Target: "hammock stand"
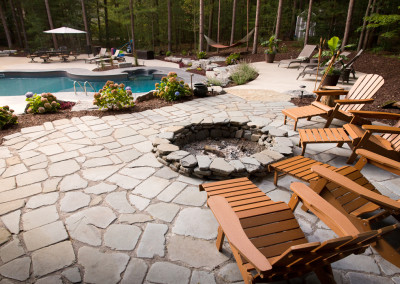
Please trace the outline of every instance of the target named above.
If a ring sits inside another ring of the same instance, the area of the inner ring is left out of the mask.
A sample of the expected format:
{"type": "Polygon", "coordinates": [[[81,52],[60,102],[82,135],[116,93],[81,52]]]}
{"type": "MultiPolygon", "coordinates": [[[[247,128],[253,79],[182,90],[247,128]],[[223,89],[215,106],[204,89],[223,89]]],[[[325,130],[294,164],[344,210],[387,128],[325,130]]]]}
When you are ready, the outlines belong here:
{"type": "Polygon", "coordinates": [[[205,35],[204,36],[207,42],[207,44],[213,47],[220,49],[229,48],[237,46],[244,43],[248,41],[251,36],[253,35],[254,31],[254,29],[253,29],[243,38],[237,42],[233,44],[228,46],[220,44],[219,44],[211,39],[205,35]]]}

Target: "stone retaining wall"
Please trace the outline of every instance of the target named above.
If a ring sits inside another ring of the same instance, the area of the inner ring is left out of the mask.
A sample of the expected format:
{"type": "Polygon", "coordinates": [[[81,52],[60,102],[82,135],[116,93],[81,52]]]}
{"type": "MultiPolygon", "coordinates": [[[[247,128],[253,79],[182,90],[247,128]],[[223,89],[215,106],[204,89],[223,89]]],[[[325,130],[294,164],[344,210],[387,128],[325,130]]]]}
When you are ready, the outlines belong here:
{"type": "Polygon", "coordinates": [[[220,180],[238,177],[257,176],[263,176],[267,174],[267,168],[269,164],[275,162],[293,154],[293,143],[287,136],[287,132],[267,125],[272,121],[267,118],[259,118],[252,121],[245,118],[227,119],[229,118],[205,118],[175,126],[168,127],[165,132],[159,134],[157,138],[153,140],[153,151],[159,161],[184,175],[220,180]],[[226,161],[224,158],[212,158],[206,155],[193,155],[186,151],[180,149],[183,145],[208,138],[241,138],[256,142],[260,145],[264,146],[265,150],[247,157],[243,157],[237,160],[226,161]]]}

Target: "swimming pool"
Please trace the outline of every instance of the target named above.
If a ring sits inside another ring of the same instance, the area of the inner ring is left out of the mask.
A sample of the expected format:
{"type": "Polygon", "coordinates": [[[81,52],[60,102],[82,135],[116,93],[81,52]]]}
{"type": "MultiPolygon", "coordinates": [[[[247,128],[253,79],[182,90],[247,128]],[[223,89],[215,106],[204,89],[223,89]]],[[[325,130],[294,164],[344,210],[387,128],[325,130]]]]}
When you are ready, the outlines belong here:
{"type": "MultiPolygon", "coordinates": [[[[103,87],[107,80],[74,80],[67,77],[51,77],[29,78],[6,78],[0,78],[0,96],[16,96],[25,95],[26,92],[40,93],[47,92],[53,93],[54,92],[74,92],[74,81],[78,81],[83,86],[85,81],[88,81],[94,88],[97,91],[103,87]]],[[[119,84],[122,83],[126,86],[130,86],[133,93],[139,93],[148,92],[155,89],[155,83],[159,83],[161,81],[152,76],[138,76],[128,80],[112,80],[119,84]]],[[[76,83],[77,92],[83,92],[82,88],[76,83]]],[[[88,83],[87,86],[87,92],[93,92],[93,90],[88,83]]]]}

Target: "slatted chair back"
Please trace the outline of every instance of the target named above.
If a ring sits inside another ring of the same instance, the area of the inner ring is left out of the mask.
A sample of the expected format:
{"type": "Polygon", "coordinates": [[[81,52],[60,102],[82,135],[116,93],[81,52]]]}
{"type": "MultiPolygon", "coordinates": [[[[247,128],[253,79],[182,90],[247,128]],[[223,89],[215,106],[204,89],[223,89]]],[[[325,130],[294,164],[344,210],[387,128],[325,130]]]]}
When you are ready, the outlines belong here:
{"type": "MultiPolygon", "coordinates": [[[[382,137],[383,138],[390,142],[392,146],[395,151],[400,152],[400,134],[383,134],[382,137]]],[[[400,128],[400,120],[393,126],[400,128]]]]}
{"type": "Polygon", "coordinates": [[[300,53],[297,58],[299,59],[303,58],[307,58],[311,57],[312,54],[316,47],[316,45],[306,45],[300,53]]]}
{"type": "MultiPolygon", "coordinates": [[[[358,100],[365,99],[371,99],[372,97],[379,89],[384,83],[384,80],[382,76],[375,74],[368,74],[360,77],[359,78],[352,87],[348,94],[347,93],[346,99],[358,100]]],[[[348,104],[340,106],[340,110],[347,112],[350,110],[359,110],[366,104],[361,104],[348,104]]]]}

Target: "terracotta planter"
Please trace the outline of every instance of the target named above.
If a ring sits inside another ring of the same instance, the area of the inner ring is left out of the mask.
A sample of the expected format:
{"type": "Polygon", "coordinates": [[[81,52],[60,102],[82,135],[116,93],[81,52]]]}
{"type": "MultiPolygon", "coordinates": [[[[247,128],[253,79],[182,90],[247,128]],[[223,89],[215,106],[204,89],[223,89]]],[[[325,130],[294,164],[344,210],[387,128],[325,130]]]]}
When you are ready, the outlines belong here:
{"type": "Polygon", "coordinates": [[[325,86],[336,86],[340,77],[340,74],[333,74],[331,75],[327,75],[322,85],[325,86]]]}
{"type": "Polygon", "coordinates": [[[274,61],[275,55],[277,54],[265,54],[265,59],[267,63],[273,63],[274,61]]]}

